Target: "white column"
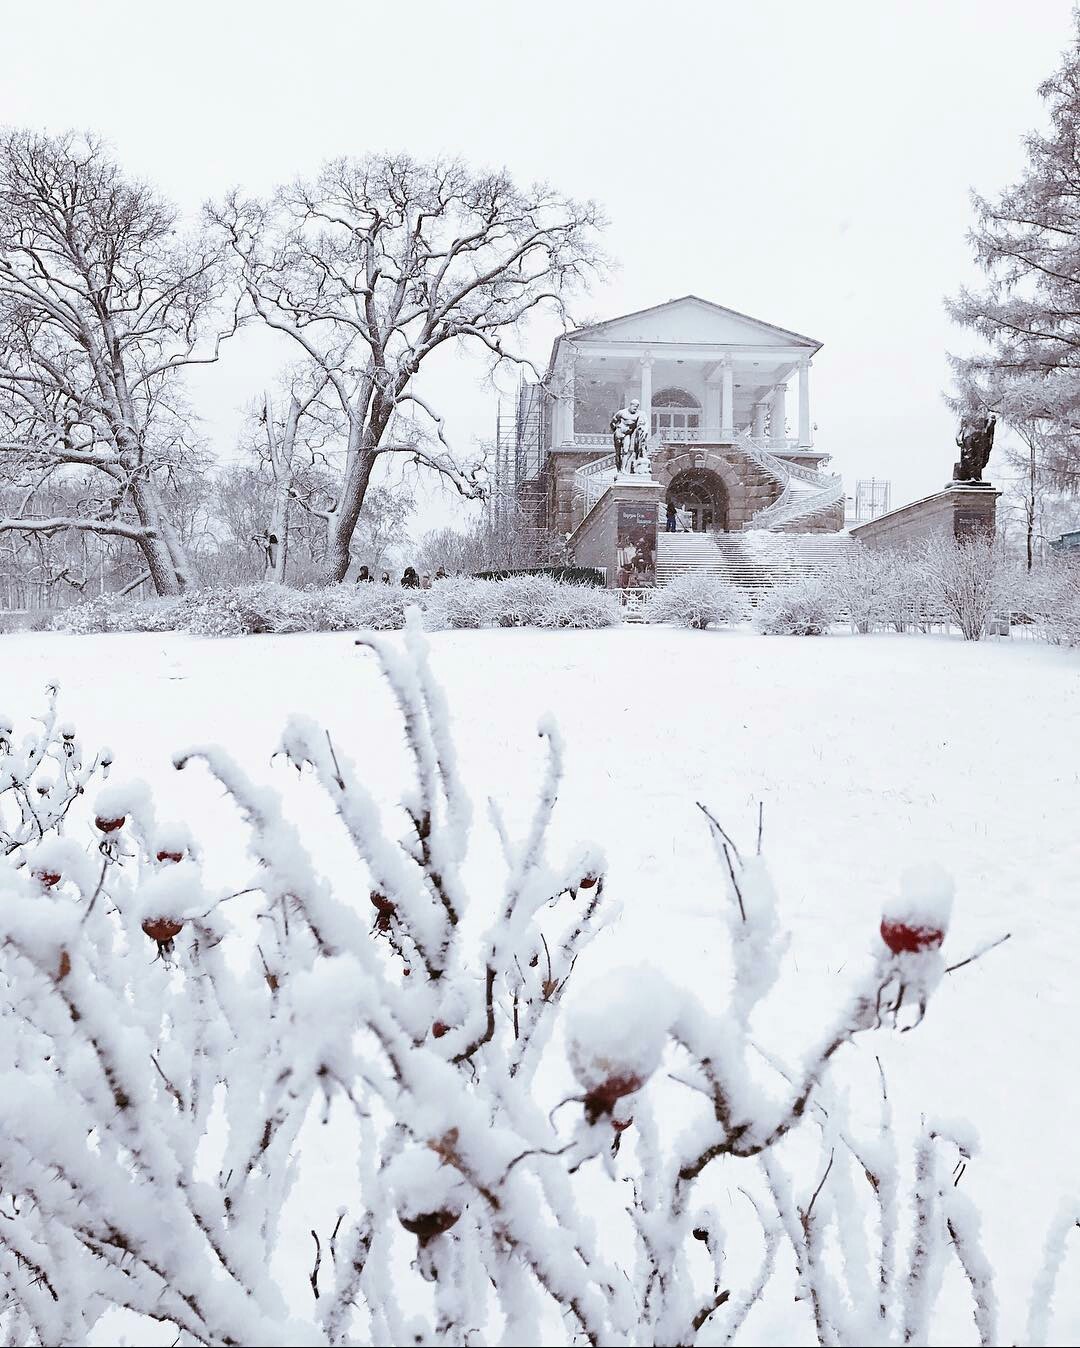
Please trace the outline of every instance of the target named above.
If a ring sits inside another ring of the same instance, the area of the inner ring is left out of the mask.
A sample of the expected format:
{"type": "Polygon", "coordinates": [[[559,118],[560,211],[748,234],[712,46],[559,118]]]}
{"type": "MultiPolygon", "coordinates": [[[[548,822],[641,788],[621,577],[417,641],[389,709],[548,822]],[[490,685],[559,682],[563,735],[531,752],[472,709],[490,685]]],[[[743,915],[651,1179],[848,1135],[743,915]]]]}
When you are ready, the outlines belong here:
{"type": "Polygon", "coordinates": [[[727,434],[732,434],[734,430],[734,399],[733,366],[729,358],[723,366],[722,383],[721,430],[727,434]]]}
{"type": "Polygon", "coordinates": [[[786,383],[780,383],[773,390],[771,400],[771,427],[770,442],[774,445],[779,445],[786,442],[786,395],[787,387],[786,383]]]}
{"type": "Polygon", "coordinates": [[[574,380],[570,379],[564,386],[563,396],[559,399],[558,410],[558,427],[559,431],[557,443],[564,444],[573,444],[574,438],[574,403],[576,390],[574,380]]]}
{"type": "Polygon", "coordinates": [[[754,405],[753,412],[753,437],[763,439],[766,433],[766,419],[768,411],[768,405],[764,402],[759,402],[754,405]]]}
{"type": "Polygon", "coordinates": [[[647,436],[651,436],[652,386],[652,368],[655,360],[647,354],[640,358],[641,371],[640,378],[640,392],[639,397],[642,422],[647,436]]]}
{"type": "Polygon", "coordinates": [[[721,390],[720,383],[714,373],[706,379],[705,388],[704,424],[709,432],[714,432],[721,426],[721,390]]]}
{"type": "Polygon", "coordinates": [[[799,429],[798,436],[800,446],[808,446],[812,443],[809,398],[809,375],[810,363],[809,358],[805,358],[800,362],[799,383],[799,429]]]}

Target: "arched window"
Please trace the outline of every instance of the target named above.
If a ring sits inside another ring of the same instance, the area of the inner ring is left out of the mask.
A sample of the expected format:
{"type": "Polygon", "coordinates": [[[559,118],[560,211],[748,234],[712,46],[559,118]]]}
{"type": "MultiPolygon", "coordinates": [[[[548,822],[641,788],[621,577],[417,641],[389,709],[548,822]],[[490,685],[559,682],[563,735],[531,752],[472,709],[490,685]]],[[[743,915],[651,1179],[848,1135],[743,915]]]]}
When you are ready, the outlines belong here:
{"type": "Polygon", "coordinates": [[[679,439],[695,439],[701,424],[701,407],[697,399],[685,389],[669,387],[658,391],[652,398],[652,434],[662,436],[666,432],[675,432],[679,439]]]}

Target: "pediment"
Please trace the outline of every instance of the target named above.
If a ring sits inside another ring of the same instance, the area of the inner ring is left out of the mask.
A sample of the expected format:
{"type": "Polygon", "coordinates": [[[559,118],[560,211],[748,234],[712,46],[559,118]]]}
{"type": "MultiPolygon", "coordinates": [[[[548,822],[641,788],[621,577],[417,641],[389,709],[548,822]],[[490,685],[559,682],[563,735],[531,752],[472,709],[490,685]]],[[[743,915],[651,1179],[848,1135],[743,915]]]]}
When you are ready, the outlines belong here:
{"type": "Polygon", "coordinates": [[[811,338],[737,312],[695,296],[686,296],[650,308],[582,328],[568,335],[572,341],[584,341],[681,343],[699,345],[805,346],[811,351],[819,350],[821,343],[811,338]]]}

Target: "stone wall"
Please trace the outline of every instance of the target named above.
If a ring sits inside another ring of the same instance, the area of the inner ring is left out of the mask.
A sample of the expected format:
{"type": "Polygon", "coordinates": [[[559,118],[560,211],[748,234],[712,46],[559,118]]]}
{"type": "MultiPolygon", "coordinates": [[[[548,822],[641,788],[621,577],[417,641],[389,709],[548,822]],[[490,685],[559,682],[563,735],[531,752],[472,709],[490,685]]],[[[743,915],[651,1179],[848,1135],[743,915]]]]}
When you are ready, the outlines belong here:
{"type": "Polygon", "coordinates": [[[547,459],[544,468],[549,526],[557,533],[565,535],[573,530],[579,521],[574,517],[573,501],[574,475],[577,469],[603,456],[608,451],[598,446],[586,449],[564,450],[552,450],[547,459]]]}
{"type": "Polygon", "coordinates": [[[942,491],[894,510],[850,529],[851,536],[870,547],[877,549],[900,548],[934,539],[954,540],[974,531],[994,533],[996,517],[996,500],[1001,493],[989,485],[950,484],[942,491]]]}

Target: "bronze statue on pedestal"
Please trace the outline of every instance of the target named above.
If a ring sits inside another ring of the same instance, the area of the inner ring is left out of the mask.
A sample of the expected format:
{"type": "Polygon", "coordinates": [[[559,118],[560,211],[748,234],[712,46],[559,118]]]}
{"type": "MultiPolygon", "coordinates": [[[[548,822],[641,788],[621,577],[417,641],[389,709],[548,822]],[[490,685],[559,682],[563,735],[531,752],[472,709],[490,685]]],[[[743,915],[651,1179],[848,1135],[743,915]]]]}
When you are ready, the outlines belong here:
{"type": "Polygon", "coordinates": [[[961,451],[960,460],[954,465],[953,482],[982,482],[982,473],[991,455],[997,416],[992,413],[986,415],[979,414],[967,415],[962,419],[956,442],[961,451]]]}

